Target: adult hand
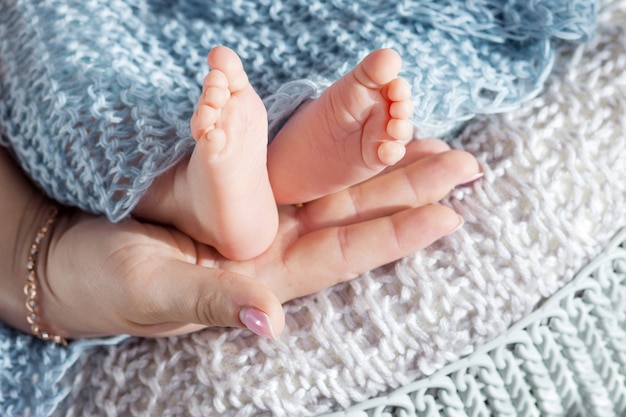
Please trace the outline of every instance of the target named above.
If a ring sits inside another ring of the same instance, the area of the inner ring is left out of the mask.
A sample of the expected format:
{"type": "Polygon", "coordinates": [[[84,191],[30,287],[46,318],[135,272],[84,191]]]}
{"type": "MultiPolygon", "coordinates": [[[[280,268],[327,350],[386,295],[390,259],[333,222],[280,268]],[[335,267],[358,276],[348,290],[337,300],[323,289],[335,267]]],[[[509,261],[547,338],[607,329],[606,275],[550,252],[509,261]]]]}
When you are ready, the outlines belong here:
{"type": "Polygon", "coordinates": [[[125,334],[144,336],[160,336],[186,333],[208,326],[245,327],[269,337],[278,336],[284,328],[283,303],[353,278],[364,272],[419,250],[453,231],[463,223],[452,209],[437,204],[452,188],[478,176],[481,168],[472,156],[464,152],[451,150],[442,141],[424,140],[411,143],[406,157],[399,165],[364,183],[298,207],[280,206],[280,225],[277,237],[269,250],[251,261],[236,262],[225,259],[211,248],[197,243],[174,229],[129,219],[115,225],[101,218],[77,212],[67,213],[60,218],[51,234],[47,260],[41,274],[41,304],[44,323],[54,326],[51,330],[69,338],[125,334]]]}

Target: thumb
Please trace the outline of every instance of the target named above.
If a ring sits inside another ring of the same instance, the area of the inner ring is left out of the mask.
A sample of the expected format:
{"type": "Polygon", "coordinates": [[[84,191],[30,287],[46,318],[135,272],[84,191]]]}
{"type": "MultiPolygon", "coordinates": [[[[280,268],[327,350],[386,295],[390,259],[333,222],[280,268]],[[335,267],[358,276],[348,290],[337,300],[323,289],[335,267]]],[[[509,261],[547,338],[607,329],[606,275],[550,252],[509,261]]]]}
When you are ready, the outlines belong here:
{"type": "Polygon", "coordinates": [[[273,292],[259,282],[243,275],[180,261],[168,262],[158,269],[158,275],[150,281],[152,306],[146,311],[152,311],[152,324],[159,324],[176,322],[193,324],[210,327],[244,327],[259,335],[269,338],[276,338],[283,332],[285,321],[284,312],[280,302],[273,292]]]}

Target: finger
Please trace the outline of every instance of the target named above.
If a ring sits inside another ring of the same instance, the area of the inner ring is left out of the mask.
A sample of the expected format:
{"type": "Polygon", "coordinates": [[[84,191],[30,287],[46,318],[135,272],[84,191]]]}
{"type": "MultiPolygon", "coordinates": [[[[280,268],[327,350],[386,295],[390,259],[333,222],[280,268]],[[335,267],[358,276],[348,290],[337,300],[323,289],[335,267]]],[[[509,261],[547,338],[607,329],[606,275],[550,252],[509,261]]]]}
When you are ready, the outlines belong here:
{"type": "Polygon", "coordinates": [[[403,168],[394,170],[348,189],[309,203],[300,209],[299,215],[306,231],[320,228],[355,223],[386,216],[410,207],[416,207],[437,202],[444,198],[454,187],[477,175],[482,170],[474,157],[463,151],[451,150],[424,157],[403,168]]]}
{"type": "Polygon", "coordinates": [[[145,325],[143,331],[151,335],[181,333],[189,330],[179,325],[188,323],[199,327],[246,327],[258,334],[271,338],[277,337],[284,329],[284,315],[281,304],[273,293],[260,283],[245,276],[213,268],[205,267],[181,261],[163,262],[156,268],[148,286],[144,286],[142,293],[135,300],[137,315],[135,322],[145,325]]]}
{"type": "Polygon", "coordinates": [[[279,298],[284,301],[314,293],[322,289],[353,278],[366,271],[393,261],[422,249],[440,238],[453,232],[463,224],[462,220],[452,209],[439,205],[429,205],[402,211],[393,215],[347,226],[322,229],[301,237],[288,253],[285,259],[286,272],[279,283],[275,279],[275,275],[265,278],[267,286],[272,288],[279,298]]]}

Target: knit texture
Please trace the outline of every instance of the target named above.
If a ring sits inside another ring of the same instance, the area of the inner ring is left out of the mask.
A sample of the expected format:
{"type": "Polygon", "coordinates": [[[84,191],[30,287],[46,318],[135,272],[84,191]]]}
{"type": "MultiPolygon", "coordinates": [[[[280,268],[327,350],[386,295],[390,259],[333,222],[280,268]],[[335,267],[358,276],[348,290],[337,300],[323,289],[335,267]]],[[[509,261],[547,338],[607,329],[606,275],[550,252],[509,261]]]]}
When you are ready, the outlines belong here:
{"type": "Polygon", "coordinates": [[[530,315],[514,325],[504,334],[478,349],[466,358],[456,361],[430,376],[406,385],[384,396],[368,400],[342,411],[319,417],[362,417],[366,415],[393,417],[417,415],[435,417],[454,415],[458,417],[481,416],[577,416],[618,417],[626,415],[626,293],[626,228],[618,234],[605,252],[584,268],[577,277],[530,315]]]}
{"type": "Polygon", "coordinates": [[[486,178],[473,186],[460,188],[444,201],[466,217],[464,229],[421,252],[347,283],[287,305],[287,329],[279,341],[266,341],[241,330],[209,330],[182,337],[155,340],[131,338],[108,347],[91,348],[78,344],[66,351],[3,328],[0,337],[0,410],[10,410],[10,415],[60,416],[103,415],[228,416],[307,416],[338,410],[410,383],[420,376],[429,375],[503,333],[511,324],[527,316],[543,299],[551,296],[607,245],[618,228],[626,226],[626,173],[622,166],[626,156],[625,120],[621,109],[626,108],[626,0],[610,2],[599,15],[599,33],[586,46],[559,49],[560,57],[542,95],[505,114],[482,116],[470,123],[452,144],[475,153],[485,168],[486,178]]]}
{"type": "Polygon", "coordinates": [[[562,40],[579,41],[588,37],[594,29],[595,2],[589,0],[427,1],[307,1],[199,1],[123,0],[55,1],[0,0],[0,123],[4,137],[30,175],[56,200],[107,216],[114,221],[126,217],[155,178],[187,154],[193,145],[188,124],[206,71],[205,55],[215,44],[231,45],[243,58],[253,84],[269,102],[272,125],[312,93],[310,81],[288,85],[287,90],[277,91],[288,81],[310,79],[320,86],[339,78],[371,50],[382,47],[395,48],[405,59],[405,75],[414,86],[415,122],[425,132],[445,132],[477,114],[505,111],[538,94],[552,66],[555,44],[562,40]]]}
{"type": "Polygon", "coordinates": [[[28,416],[41,417],[48,416],[58,409],[59,403],[69,395],[72,389],[72,384],[68,377],[72,368],[76,364],[80,357],[95,346],[117,345],[127,337],[121,336],[104,339],[82,340],[73,342],[68,348],[42,341],[16,331],[0,323],[0,417],[24,417],[28,416]]]}

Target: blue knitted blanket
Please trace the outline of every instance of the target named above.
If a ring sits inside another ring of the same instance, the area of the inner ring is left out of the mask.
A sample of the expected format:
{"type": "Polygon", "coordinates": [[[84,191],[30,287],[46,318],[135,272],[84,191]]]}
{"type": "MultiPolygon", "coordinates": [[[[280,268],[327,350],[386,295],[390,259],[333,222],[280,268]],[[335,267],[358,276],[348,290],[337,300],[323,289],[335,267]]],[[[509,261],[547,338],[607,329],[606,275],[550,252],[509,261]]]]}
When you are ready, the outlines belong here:
{"type": "MultiPolygon", "coordinates": [[[[127,216],[154,178],[186,155],[193,145],[188,125],[206,70],[205,54],[213,46],[224,43],[240,53],[255,89],[266,99],[272,129],[303,101],[319,93],[321,88],[341,76],[373,49],[391,46],[404,57],[403,75],[413,84],[415,111],[413,120],[422,134],[447,134],[477,114],[508,111],[537,95],[551,70],[559,44],[586,40],[594,32],[595,2],[590,0],[426,0],[422,1],[334,0],[233,1],[93,0],[61,1],[0,0],[0,142],[11,149],[23,168],[46,193],[58,201],[119,220],[127,216]]],[[[68,392],[54,387],[91,343],[80,342],[67,349],[46,345],[0,326],[0,410],[8,415],[49,415],[68,392]]]]}
{"type": "Polygon", "coordinates": [[[415,122],[424,133],[445,132],[477,114],[505,111],[538,94],[554,60],[554,47],[559,41],[582,41],[592,33],[595,8],[591,0],[425,1],[320,1],[300,0],[278,1],[160,1],[156,0],[58,1],[2,1],[0,21],[0,123],[3,135],[27,171],[53,199],[119,220],[128,214],[155,177],[185,155],[193,145],[188,125],[206,70],[205,55],[216,44],[229,45],[242,56],[254,87],[267,100],[273,122],[315,92],[315,87],[337,79],[374,48],[391,47],[399,51],[405,60],[404,74],[414,85],[415,122]]]}

